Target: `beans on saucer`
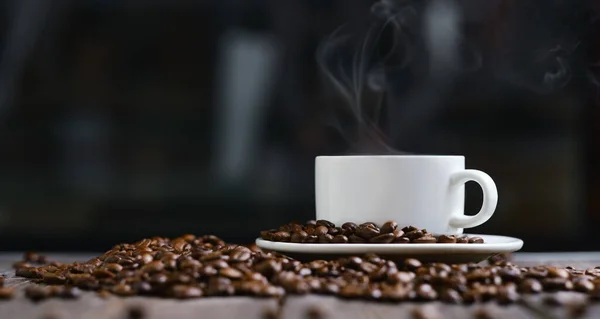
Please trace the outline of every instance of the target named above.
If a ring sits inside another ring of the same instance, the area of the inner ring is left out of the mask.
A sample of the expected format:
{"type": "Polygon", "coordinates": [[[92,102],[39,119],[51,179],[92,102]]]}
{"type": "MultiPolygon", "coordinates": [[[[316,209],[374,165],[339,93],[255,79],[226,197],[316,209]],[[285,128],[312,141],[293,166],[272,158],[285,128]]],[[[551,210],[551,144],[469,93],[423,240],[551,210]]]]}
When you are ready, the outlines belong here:
{"type": "Polygon", "coordinates": [[[334,223],[324,220],[319,220],[315,221],[309,221],[303,224],[295,222],[285,224],[277,229],[267,230],[260,232],[260,237],[265,240],[280,242],[305,243],[363,243],[386,244],[392,243],[441,244],[455,243],[476,244],[484,243],[483,238],[476,236],[437,235],[431,234],[426,229],[422,229],[412,226],[407,226],[399,229],[398,223],[394,221],[389,221],[381,225],[370,222],[363,223],[359,225],[352,222],[347,222],[338,227],[334,223]]]}

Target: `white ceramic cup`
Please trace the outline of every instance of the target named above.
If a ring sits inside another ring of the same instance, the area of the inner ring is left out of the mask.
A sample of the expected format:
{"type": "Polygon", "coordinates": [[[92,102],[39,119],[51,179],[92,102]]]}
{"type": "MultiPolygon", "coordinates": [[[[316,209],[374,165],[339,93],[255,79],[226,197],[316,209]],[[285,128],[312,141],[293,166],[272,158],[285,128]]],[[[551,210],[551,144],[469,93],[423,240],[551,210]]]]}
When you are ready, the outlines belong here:
{"type": "Polygon", "coordinates": [[[493,215],[498,201],[497,189],[492,179],[485,173],[477,170],[465,169],[465,156],[411,156],[320,156],[316,158],[315,177],[316,195],[316,218],[328,220],[338,225],[349,221],[357,223],[372,222],[380,224],[390,220],[396,221],[401,227],[410,225],[426,229],[433,234],[462,234],[464,228],[474,227],[483,224],[493,215]],[[468,216],[464,214],[464,184],[469,181],[476,181],[483,189],[483,203],[481,209],[476,215],[468,216]]]}

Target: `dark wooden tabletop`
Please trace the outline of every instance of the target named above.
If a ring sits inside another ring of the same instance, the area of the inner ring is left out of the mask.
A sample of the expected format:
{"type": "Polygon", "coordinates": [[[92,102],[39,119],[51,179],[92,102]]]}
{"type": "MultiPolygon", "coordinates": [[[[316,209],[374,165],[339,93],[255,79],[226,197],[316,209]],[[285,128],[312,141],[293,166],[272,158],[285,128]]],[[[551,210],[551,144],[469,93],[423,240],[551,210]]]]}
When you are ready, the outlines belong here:
{"type": "MultiPolygon", "coordinates": [[[[51,299],[37,303],[33,303],[23,297],[21,290],[29,284],[25,279],[15,277],[10,265],[21,258],[21,254],[0,254],[0,270],[8,277],[7,284],[18,287],[19,292],[14,299],[7,301],[0,301],[0,319],[14,318],[33,319],[51,318],[62,319],[98,319],[103,318],[112,319],[127,318],[127,310],[133,305],[140,305],[145,311],[145,319],[164,318],[276,318],[266,315],[279,313],[279,318],[293,318],[304,319],[313,318],[308,313],[313,309],[318,309],[323,319],[344,318],[414,318],[414,309],[426,307],[427,311],[438,315],[431,318],[483,318],[477,315],[483,307],[490,313],[492,318],[576,318],[570,307],[552,307],[542,302],[543,295],[529,296],[524,304],[503,306],[492,303],[469,305],[449,305],[436,302],[426,304],[409,302],[397,303],[382,303],[339,299],[335,297],[315,295],[287,297],[281,305],[275,299],[261,299],[246,297],[207,298],[184,301],[143,297],[122,298],[118,297],[100,298],[93,293],[84,293],[82,297],[76,300],[67,300],[51,299]]],[[[522,266],[545,265],[568,266],[584,269],[600,265],[600,253],[515,253],[513,262],[522,266]]],[[[97,254],[48,254],[52,259],[64,262],[83,261],[97,254]]],[[[600,303],[589,305],[586,311],[577,318],[600,318],[600,303]]],[[[576,301],[583,301],[585,296],[574,292],[567,292],[576,301]]]]}

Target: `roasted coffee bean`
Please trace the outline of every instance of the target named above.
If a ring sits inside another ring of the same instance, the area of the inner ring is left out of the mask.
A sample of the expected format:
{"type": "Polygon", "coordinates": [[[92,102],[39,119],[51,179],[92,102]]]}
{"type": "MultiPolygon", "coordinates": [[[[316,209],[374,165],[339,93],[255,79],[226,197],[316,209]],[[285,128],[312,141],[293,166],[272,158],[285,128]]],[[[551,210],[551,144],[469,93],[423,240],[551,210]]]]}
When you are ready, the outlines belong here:
{"type": "Polygon", "coordinates": [[[413,241],[416,239],[424,236],[424,233],[420,230],[413,230],[415,231],[406,232],[406,230],[404,236],[408,238],[412,241],[413,241]]]}
{"type": "Polygon", "coordinates": [[[223,295],[234,295],[234,288],[232,282],[229,278],[219,277],[211,277],[208,284],[207,294],[212,296],[223,295]]]}
{"type": "Polygon", "coordinates": [[[201,289],[197,287],[185,285],[176,285],[172,287],[172,295],[176,298],[180,299],[197,298],[202,296],[203,294],[201,289]]]}
{"type": "Polygon", "coordinates": [[[281,264],[274,260],[270,260],[268,259],[263,261],[256,265],[254,269],[263,275],[269,277],[281,271],[281,264]]]}
{"type": "Polygon", "coordinates": [[[142,271],[146,272],[151,273],[161,272],[165,267],[163,263],[160,261],[153,261],[147,264],[142,267],[142,271]]]}
{"type": "Polygon", "coordinates": [[[497,291],[498,303],[503,304],[509,304],[514,303],[518,301],[520,297],[517,291],[515,286],[511,286],[507,285],[508,286],[499,286],[497,291]]]}
{"type": "Polygon", "coordinates": [[[335,223],[334,225],[332,222],[325,220],[317,220],[316,223],[317,226],[323,226],[327,228],[331,228],[335,227],[335,223]]]}
{"type": "Polygon", "coordinates": [[[290,233],[289,232],[281,231],[277,231],[271,235],[271,239],[274,241],[283,242],[289,242],[291,237],[290,233]]]}
{"type": "Polygon", "coordinates": [[[347,222],[342,225],[342,229],[344,229],[346,231],[350,231],[350,234],[354,232],[358,227],[358,225],[352,222],[347,222]]]}
{"type": "Polygon", "coordinates": [[[559,278],[568,279],[570,276],[569,272],[565,269],[558,268],[556,267],[551,267],[553,268],[549,268],[548,271],[547,275],[552,278],[559,278]]]}
{"type": "Polygon", "coordinates": [[[15,291],[14,287],[0,287],[0,300],[4,300],[11,299],[15,296],[14,289],[15,291]]]}
{"type": "Polygon", "coordinates": [[[350,243],[363,243],[367,242],[367,240],[363,238],[353,234],[348,237],[350,243]]]}
{"type": "Polygon", "coordinates": [[[380,230],[382,234],[383,233],[391,233],[397,229],[398,225],[395,221],[388,221],[382,225],[380,230]]]}
{"type": "Polygon", "coordinates": [[[290,242],[300,243],[305,242],[308,236],[308,233],[304,231],[300,231],[292,234],[290,240],[292,241],[290,242]]]}
{"type": "Polygon", "coordinates": [[[573,284],[570,280],[563,278],[546,278],[542,280],[542,286],[543,286],[545,290],[551,291],[562,290],[572,290],[573,288],[573,284]]]}
{"type": "Polygon", "coordinates": [[[334,237],[329,234],[319,235],[319,243],[328,243],[332,242],[333,238],[334,237]]]}
{"type": "Polygon", "coordinates": [[[456,238],[456,243],[461,244],[465,244],[469,243],[469,239],[467,237],[463,236],[464,237],[460,237],[456,238]]]}
{"type": "Polygon", "coordinates": [[[423,284],[418,285],[416,289],[417,297],[420,300],[435,300],[437,297],[437,293],[430,284],[425,283],[423,284]]]}
{"type": "Polygon", "coordinates": [[[43,273],[42,278],[46,283],[53,285],[63,284],[65,283],[67,279],[65,275],[60,274],[56,273],[46,272],[47,273],[43,273]]]}
{"type": "Polygon", "coordinates": [[[457,242],[456,236],[452,235],[448,236],[449,235],[441,235],[440,237],[439,235],[437,242],[440,243],[456,243],[456,240],[457,242]]]}
{"type": "Polygon", "coordinates": [[[32,267],[24,267],[20,268],[15,269],[15,275],[17,276],[29,278],[35,279],[33,278],[41,278],[42,276],[41,272],[36,268],[32,267]]]}
{"type": "Polygon", "coordinates": [[[457,304],[462,302],[462,298],[459,293],[455,290],[450,288],[446,288],[442,290],[441,296],[441,300],[447,303],[457,304]]]}
{"type": "Polygon", "coordinates": [[[425,305],[427,306],[419,306],[413,309],[411,313],[413,319],[440,319],[445,317],[441,314],[441,313],[437,308],[437,307],[429,305],[425,305]]]}
{"type": "Polygon", "coordinates": [[[57,296],[64,299],[76,299],[80,297],[81,296],[81,292],[77,287],[73,287],[67,286],[65,287],[64,287],[58,292],[57,296]]]}
{"type": "Polygon", "coordinates": [[[428,235],[426,235],[412,240],[413,243],[418,243],[425,244],[436,243],[437,241],[437,240],[434,236],[428,235]]]}
{"type": "Polygon", "coordinates": [[[40,286],[29,286],[25,288],[25,296],[29,299],[35,302],[40,301],[49,297],[50,296],[50,292],[48,288],[40,286]]]}
{"type": "Polygon", "coordinates": [[[468,243],[478,244],[483,243],[484,243],[484,242],[483,238],[479,237],[472,237],[468,239],[468,243]]]}
{"type": "Polygon", "coordinates": [[[368,288],[364,285],[358,284],[349,284],[340,288],[339,294],[341,297],[348,298],[359,298],[365,295],[367,291],[368,288]]]}
{"type": "Polygon", "coordinates": [[[313,234],[319,237],[323,235],[328,234],[329,231],[327,227],[323,226],[318,226],[314,229],[313,234]]]}
{"type": "Polygon", "coordinates": [[[404,236],[400,237],[396,237],[393,242],[394,243],[398,243],[405,244],[410,243],[410,239],[406,237],[402,237],[404,236]]]}
{"type": "Polygon", "coordinates": [[[395,237],[393,233],[389,232],[390,233],[386,233],[370,238],[369,242],[374,243],[392,243],[390,242],[394,241],[395,237]]]}
{"type": "Polygon", "coordinates": [[[348,237],[345,236],[340,234],[333,237],[332,242],[335,243],[347,243],[349,241],[348,237]]]}
{"type": "Polygon", "coordinates": [[[422,264],[419,260],[411,258],[409,258],[404,261],[404,266],[410,270],[414,270],[422,266],[422,264]]]}
{"type": "Polygon", "coordinates": [[[586,278],[577,278],[579,279],[574,279],[573,282],[574,290],[581,292],[589,292],[593,290],[594,290],[595,286],[592,282],[592,281],[586,278]]]}
{"type": "Polygon", "coordinates": [[[126,318],[129,319],[142,319],[146,317],[146,312],[142,306],[136,305],[131,305],[126,308],[126,318]]]}
{"type": "Polygon", "coordinates": [[[361,225],[356,229],[355,234],[360,237],[365,239],[368,240],[379,235],[380,233],[379,229],[375,226],[373,226],[369,224],[370,225],[361,225]]]}
{"type": "Polygon", "coordinates": [[[337,227],[335,228],[329,228],[328,230],[328,234],[332,236],[335,236],[339,234],[343,234],[344,232],[344,231],[341,227],[337,227]]]}
{"type": "Polygon", "coordinates": [[[227,278],[234,279],[238,279],[243,277],[243,273],[240,271],[234,268],[229,268],[224,268],[219,270],[219,275],[227,278]]]}
{"type": "Polygon", "coordinates": [[[305,241],[305,243],[314,243],[318,242],[318,236],[314,235],[309,235],[305,241]]]}
{"type": "Polygon", "coordinates": [[[402,231],[406,233],[418,230],[419,229],[413,226],[407,226],[402,228],[402,231]]]}

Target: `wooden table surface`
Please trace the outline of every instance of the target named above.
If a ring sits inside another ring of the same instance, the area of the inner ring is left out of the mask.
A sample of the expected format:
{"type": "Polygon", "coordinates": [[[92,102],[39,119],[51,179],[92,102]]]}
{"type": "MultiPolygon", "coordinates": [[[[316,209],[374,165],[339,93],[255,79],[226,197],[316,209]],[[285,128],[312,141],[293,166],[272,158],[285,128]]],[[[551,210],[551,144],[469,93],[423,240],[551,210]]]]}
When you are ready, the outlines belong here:
{"type": "MultiPolygon", "coordinates": [[[[543,295],[529,296],[524,304],[504,306],[500,306],[492,302],[478,305],[449,305],[436,302],[426,304],[409,302],[397,303],[382,303],[339,299],[335,297],[315,295],[287,297],[281,305],[275,299],[263,299],[244,297],[214,297],[184,301],[143,297],[132,297],[128,298],[112,297],[101,299],[93,293],[84,293],[82,297],[76,300],[67,300],[51,299],[37,303],[33,303],[23,297],[21,290],[11,301],[0,301],[0,319],[18,318],[29,319],[68,319],[93,319],[108,318],[112,319],[127,318],[127,309],[133,305],[141,305],[145,310],[145,319],[164,318],[275,318],[264,315],[279,313],[281,318],[296,318],[300,319],[317,318],[308,314],[310,309],[319,309],[323,319],[346,318],[414,318],[413,310],[418,307],[430,307],[443,318],[481,318],[476,315],[483,308],[488,309],[494,318],[575,318],[566,307],[554,307],[545,305],[542,301],[543,295]]],[[[600,253],[525,253],[515,254],[513,262],[522,266],[545,265],[568,266],[583,269],[600,266],[600,253]]],[[[24,278],[16,278],[10,264],[21,259],[21,254],[0,254],[0,269],[8,278],[7,283],[18,287],[19,291],[30,284],[24,278]]],[[[83,261],[97,254],[48,254],[52,259],[64,262],[83,261]]],[[[590,305],[580,318],[600,318],[600,303],[590,305]]],[[[577,300],[583,300],[584,295],[569,292],[565,293],[577,300]]]]}

